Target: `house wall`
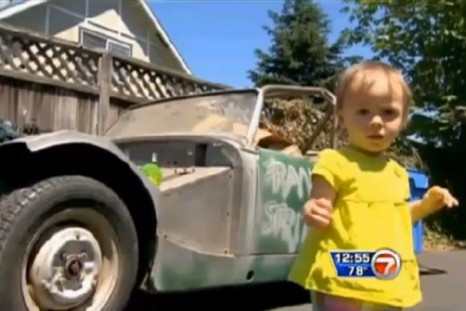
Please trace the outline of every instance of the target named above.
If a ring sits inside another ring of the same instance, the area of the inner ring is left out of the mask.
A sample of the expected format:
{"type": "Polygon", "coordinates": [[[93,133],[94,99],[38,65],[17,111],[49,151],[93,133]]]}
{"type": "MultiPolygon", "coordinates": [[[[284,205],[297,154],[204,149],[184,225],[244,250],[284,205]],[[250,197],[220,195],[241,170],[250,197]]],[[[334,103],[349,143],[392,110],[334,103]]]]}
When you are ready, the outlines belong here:
{"type": "Polygon", "coordinates": [[[131,45],[131,57],[176,70],[184,70],[180,62],[163,41],[156,31],[151,20],[140,6],[139,1],[114,0],[110,1],[88,0],[53,0],[43,5],[39,5],[2,20],[11,25],[43,33],[74,42],[79,43],[81,39],[81,30],[88,30],[95,34],[100,34],[110,38],[116,42],[131,45]]]}

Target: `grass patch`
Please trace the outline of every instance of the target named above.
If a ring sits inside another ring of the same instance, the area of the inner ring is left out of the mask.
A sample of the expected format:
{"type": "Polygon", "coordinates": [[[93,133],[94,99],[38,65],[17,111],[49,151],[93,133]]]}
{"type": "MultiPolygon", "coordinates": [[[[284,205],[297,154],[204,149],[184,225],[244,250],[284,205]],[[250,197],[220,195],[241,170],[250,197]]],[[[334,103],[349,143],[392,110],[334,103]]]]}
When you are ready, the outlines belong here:
{"type": "Polygon", "coordinates": [[[458,240],[453,238],[445,233],[442,232],[438,227],[434,226],[433,227],[424,225],[424,236],[423,247],[425,251],[448,251],[462,249],[466,249],[466,240],[458,240]]]}

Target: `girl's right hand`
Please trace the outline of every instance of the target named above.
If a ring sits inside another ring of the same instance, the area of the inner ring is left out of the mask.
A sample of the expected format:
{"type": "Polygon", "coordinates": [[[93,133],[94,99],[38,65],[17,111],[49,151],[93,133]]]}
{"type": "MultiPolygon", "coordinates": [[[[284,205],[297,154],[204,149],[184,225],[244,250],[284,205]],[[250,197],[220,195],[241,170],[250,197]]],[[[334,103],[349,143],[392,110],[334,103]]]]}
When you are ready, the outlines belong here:
{"type": "Polygon", "coordinates": [[[325,228],[330,224],[333,208],[332,204],[329,200],[322,198],[319,199],[312,199],[306,202],[303,209],[304,215],[304,220],[308,226],[318,227],[319,228],[325,228]]]}

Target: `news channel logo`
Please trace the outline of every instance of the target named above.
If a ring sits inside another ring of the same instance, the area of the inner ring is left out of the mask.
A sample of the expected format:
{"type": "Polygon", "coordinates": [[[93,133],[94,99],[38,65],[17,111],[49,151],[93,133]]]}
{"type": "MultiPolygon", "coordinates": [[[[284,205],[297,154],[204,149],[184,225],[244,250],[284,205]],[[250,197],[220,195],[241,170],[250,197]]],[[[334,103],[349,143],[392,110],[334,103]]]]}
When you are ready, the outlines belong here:
{"type": "Polygon", "coordinates": [[[398,276],[401,270],[401,258],[395,251],[388,249],[382,249],[374,251],[350,251],[346,250],[340,251],[330,251],[332,260],[339,277],[352,278],[375,278],[383,280],[391,280],[398,276]]]}

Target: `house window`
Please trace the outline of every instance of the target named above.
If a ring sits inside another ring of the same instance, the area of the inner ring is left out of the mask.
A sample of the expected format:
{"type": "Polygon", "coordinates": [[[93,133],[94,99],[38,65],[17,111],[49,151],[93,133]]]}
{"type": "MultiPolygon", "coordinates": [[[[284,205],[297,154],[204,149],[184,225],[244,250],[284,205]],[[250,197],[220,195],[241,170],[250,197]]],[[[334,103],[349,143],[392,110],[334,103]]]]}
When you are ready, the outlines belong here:
{"type": "Polygon", "coordinates": [[[107,44],[107,50],[111,53],[115,55],[123,56],[128,57],[130,56],[130,49],[127,47],[118,43],[110,41],[108,41],[107,44]]]}
{"type": "Polygon", "coordinates": [[[131,46],[114,40],[104,35],[92,32],[85,30],[81,30],[81,43],[84,47],[94,49],[103,49],[109,51],[112,55],[127,57],[131,57],[131,46]]]}

